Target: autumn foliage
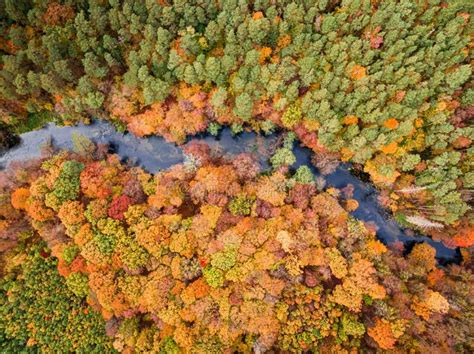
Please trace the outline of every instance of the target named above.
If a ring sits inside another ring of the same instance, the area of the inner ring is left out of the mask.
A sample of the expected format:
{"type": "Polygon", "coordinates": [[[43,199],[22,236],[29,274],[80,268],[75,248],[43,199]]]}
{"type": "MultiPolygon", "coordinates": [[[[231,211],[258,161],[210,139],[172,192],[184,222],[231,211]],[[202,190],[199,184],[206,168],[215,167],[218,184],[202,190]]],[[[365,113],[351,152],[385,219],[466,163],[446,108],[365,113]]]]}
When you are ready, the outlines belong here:
{"type": "MultiPolygon", "coordinates": [[[[27,131],[53,120],[69,125],[99,117],[108,120],[122,131],[127,130],[139,137],[158,135],[171,142],[184,143],[188,136],[208,131],[216,135],[224,124],[237,133],[245,129],[267,134],[281,128],[294,132],[303,144],[318,154],[330,154],[332,158],[358,164],[377,186],[389,193],[390,207],[404,216],[443,224],[444,231],[439,235],[429,228],[423,231],[451,246],[472,244],[459,239],[463,233],[459,224],[472,219],[472,133],[471,123],[474,112],[472,88],[472,8],[469,1],[398,1],[394,0],[258,2],[168,1],[25,1],[18,5],[8,2],[1,8],[3,25],[0,31],[0,48],[5,55],[0,68],[0,120],[14,130],[27,131]],[[389,192],[423,187],[423,194],[389,192]]],[[[107,172],[98,164],[88,168],[82,179],[91,183],[86,195],[107,197],[111,195],[107,172]],[[102,186],[95,183],[103,174],[107,175],[102,186]]],[[[49,205],[56,203],[50,196],[49,205]]]]}
{"type": "Polygon", "coordinates": [[[25,188],[19,188],[12,193],[11,198],[11,202],[14,208],[17,209],[26,209],[26,206],[27,200],[30,194],[29,190],[25,188]]]}
{"type": "Polygon", "coordinates": [[[136,168],[125,168],[113,154],[101,162],[73,154],[62,153],[44,162],[36,179],[21,187],[10,186],[11,202],[37,235],[46,241],[54,257],[59,259],[57,266],[71,292],[86,299],[88,304],[103,316],[108,333],[119,351],[140,350],[160,351],[170,348],[187,352],[275,350],[294,352],[324,350],[329,347],[344,350],[407,350],[412,347],[421,352],[443,345],[449,352],[456,346],[468,346],[464,339],[469,328],[449,322],[455,317],[465,324],[468,304],[462,302],[471,284],[468,279],[469,269],[456,265],[441,270],[437,267],[434,248],[426,244],[416,245],[405,259],[397,247],[388,247],[376,239],[375,233],[348,214],[359,206],[352,198],[341,204],[333,187],[322,193],[298,171],[295,175],[280,169],[263,175],[247,153],[228,160],[212,154],[205,145],[191,144],[186,152],[200,158],[195,168],[180,164],[151,176],[136,168]],[[58,212],[49,207],[48,195],[54,195],[56,189],[69,191],[68,186],[57,182],[65,166],[81,166],[80,191],[52,205],[58,212]],[[425,330],[432,326],[442,326],[443,335],[425,330]]]}

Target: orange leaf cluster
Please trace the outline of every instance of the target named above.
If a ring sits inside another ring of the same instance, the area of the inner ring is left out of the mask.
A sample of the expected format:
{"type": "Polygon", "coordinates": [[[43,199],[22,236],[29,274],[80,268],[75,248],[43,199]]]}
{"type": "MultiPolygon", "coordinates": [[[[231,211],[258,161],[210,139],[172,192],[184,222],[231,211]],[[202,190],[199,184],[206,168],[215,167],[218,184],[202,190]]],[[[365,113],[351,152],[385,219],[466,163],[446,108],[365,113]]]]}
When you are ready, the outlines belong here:
{"type": "Polygon", "coordinates": [[[146,110],[142,113],[128,117],[127,120],[129,122],[127,126],[130,131],[134,134],[140,137],[153,134],[157,132],[163,124],[164,112],[160,103],[154,103],[150,108],[146,110]]]}
{"type": "Polygon", "coordinates": [[[54,26],[61,24],[74,17],[75,13],[74,9],[70,6],[62,5],[57,2],[49,2],[47,9],[43,16],[43,20],[47,25],[54,26]]]}
{"type": "Polygon", "coordinates": [[[348,199],[346,202],[346,207],[349,212],[354,211],[359,207],[359,204],[357,200],[355,199],[348,199]]]}
{"type": "Polygon", "coordinates": [[[384,126],[389,129],[392,130],[396,129],[399,125],[399,121],[394,118],[389,118],[384,122],[384,126]]]}
{"type": "Polygon", "coordinates": [[[468,227],[461,228],[461,230],[453,237],[453,241],[456,246],[461,247],[466,247],[466,248],[470,247],[474,245],[474,227],[466,226],[468,227]]]}
{"type": "Polygon", "coordinates": [[[380,149],[383,153],[388,154],[394,154],[397,152],[398,146],[397,142],[392,142],[380,148],[382,149],[380,149]]]}
{"type": "Polygon", "coordinates": [[[356,66],[355,64],[351,70],[350,75],[350,77],[354,80],[359,80],[365,77],[366,77],[366,68],[356,64],[356,66]]]}
{"type": "Polygon", "coordinates": [[[117,159],[114,160],[108,159],[108,161],[98,161],[87,165],[80,175],[80,182],[83,193],[90,198],[105,198],[112,194],[112,187],[116,182],[120,172],[117,168],[117,159]]]}
{"type": "Polygon", "coordinates": [[[386,252],[387,252],[387,247],[382,243],[378,240],[370,240],[367,245],[369,250],[375,254],[378,255],[380,255],[386,252]]]}
{"type": "Polygon", "coordinates": [[[15,209],[19,209],[24,210],[26,209],[27,200],[30,195],[29,189],[25,188],[17,188],[11,195],[11,201],[12,205],[15,209]]]}
{"type": "Polygon", "coordinates": [[[430,316],[434,312],[442,314],[446,314],[449,310],[449,304],[447,300],[438,292],[427,289],[424,294],[422,298],[417,297],[413,303],[411,307],[415,312],[419,316],[425,319],[425,320],[429,320],[430,316]]]}
{"type": "Polygon", "coordinates": [[[348,161],[353,157],[354,153],[352,150],[346,147],[343,147],[341,150],[341,160],[344,161],[348,161]]]}
{"type": "Polygon", "coordinates": [[[291,35],[287,34],[282,36],[278,39],[278,40],[277,44],[279,48],[284,48],[288,46],[291,43],[292,39],[291,35]]]}
{"type": "Polygon", "coordinates": [[[391,326],[387,320],[377,318],[375,326],[368,328],[368,335],[373,338],[381,349],[386,350],[393,349],[396,342],[396,340],[393,334],[391,326]]]}
{"type": "Polygon", "coordinates": [[[80,224],[85,221],[84,212],[84,207],[82,203],[78,201],[67,201],[61,205],[60,210],[59,208],[58,216],[63,224],[67,227],[76,224],[80,224]]]}
{"type": "Polygon", "coordinates": [[[260,54],[259,61],[262,65],[266,60],[272,53],[272,49],[269,47],[264,47],[260,49],[260,54]]]}
{"type": "Polygon", "coordinates": [[[346,125],[354,125],[358,124],[359,118],[353,115],[349,115],[345,117],[344,116],[343,123],[346,125]]]}
{"type": "Polygon", "coordinates": [[[35,199],[28,199],[26,203],[25,209],[28,215],[33,219],[40,222],[43,222],[51,219],[54,218],[55,214],[53,210],[46,207],[42,201],[35,199]]]}
{"type": "Polygon", "coordinates": [[[349,270],[348,276],[344,278],[342,284],[336,286],[332,296],[333,301],[347,307],[352,311],[356,312],[360,312],[362,305],[363,295],[367,295],[375,299],[382,299],[386,296],[386,292],[383,286],[379,285],[375,276],[376,271],[372,263],[368,260],[363,258],[358,254],[354,254],[354,261],[350,267],[349,270]]]}

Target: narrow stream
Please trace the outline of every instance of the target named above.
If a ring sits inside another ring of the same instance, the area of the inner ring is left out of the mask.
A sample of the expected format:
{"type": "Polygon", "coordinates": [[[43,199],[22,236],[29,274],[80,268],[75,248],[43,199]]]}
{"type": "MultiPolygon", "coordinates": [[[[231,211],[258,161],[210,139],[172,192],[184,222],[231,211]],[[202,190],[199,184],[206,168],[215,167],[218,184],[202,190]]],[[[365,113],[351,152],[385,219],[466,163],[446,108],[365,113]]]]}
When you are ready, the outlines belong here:
{"type": "MultiPolygon", "coordinates": [[[[27,133],[21,135],[21,143],[0,156],[0,169],[7,167],[10,161],[31,159],[40,156],[41,151],[40,147],[51,142],[59,149],[72,149],[72,133],[83,135],[97,143],[110,145],[121,158],[139,166],[151,173],[156,172],[182,162],[184,158],[181,148],[158,137],[138,138],[130,134],[118,133],[113,126],[105,121],[96,121],[90,125],[80,125],[72,127],[59,127],[53,124],[48,124],[45,128],[27,133]]],[[[360,207],[350,214],[360,220],[373,223],[377,228],[377,237],[386,244],[401,241],[408,247],[418,242],[427,242],[436,249],[438,261],[442,264],[460,261],[461,257],[459,250],[447,248],[440,242],[434,241],[427,236],[419,235],[410,236],[414,232],[408,232],[397,224],[378,203],[377,198],[378,193],[375,187],[368,183],[363,182],[350,173],[350,164],[340,164],[334,172],[324,177],[327,187],[343,188],[350,184],[354,187],[353,198],[358,201],[360,207]]],[[[230,129],[226,128],[221,133],[218,138],[208,135],[199,136],[194,138],[207,142],[213,148],[218,150],[225,155],[233,155],[245,152],[253,152],[257,157],[263,169],[269,169],[268,156],[264,151],[276,142],[278,135],[274,134],[268,137],[249,132],[245,132],[236,136],[232,135],[230,129]]],[[[316,176],[322,176],[319,172],[310,162],[312,152],[308,149],[300,146],[295,146],[293,151],[298,161],[291,168],[296,168],[302,165],[309,165],[316,176]]]]}

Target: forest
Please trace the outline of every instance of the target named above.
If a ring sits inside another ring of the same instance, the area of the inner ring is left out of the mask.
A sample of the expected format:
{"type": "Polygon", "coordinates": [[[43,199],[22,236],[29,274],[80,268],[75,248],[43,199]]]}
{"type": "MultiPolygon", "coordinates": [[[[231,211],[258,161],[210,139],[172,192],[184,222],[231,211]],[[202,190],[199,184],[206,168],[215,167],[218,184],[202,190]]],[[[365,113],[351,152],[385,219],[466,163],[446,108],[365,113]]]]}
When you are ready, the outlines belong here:
{"type": "Polygon", "coordinates": [[[473,25],[474,3],[466,0],[55,0],[0,0],[0,156],[17,148],[26,137],[52,124],[65,127],[86,126],[104,120],[125,136],[162,138],[183,150],[183,161],[153,173],[117,154],[113,146],[75,135],[68,150],[55,147],[53,135],[49,146],[34,146],[40,156],[11,161],[0,170],[0,352],[249,353],[382,353],[470,353],[474,351],[473,257],[474,245],[474,136],[473,25]],[[354,216],[361,203],[349,186],[339,189],[323,183],[314,171],[328,177],[339,165],[350,166],[352,173],[379,192],[376,199],[388,217],[410,233],[428,236],[433,243],[382,240],[377,227],[354,216]],[[244,132],[280,137],[268,160],[269,168],[262,168],[258,149],[230,156],[202,141],[204,136],[219,136],[228,129],[236,138],[244,132]],[[309,165],[295,166],[295,144],[311,150],[309,165]],[[434,244],[457,251],[459,258],[441,262],[434,244]]]}

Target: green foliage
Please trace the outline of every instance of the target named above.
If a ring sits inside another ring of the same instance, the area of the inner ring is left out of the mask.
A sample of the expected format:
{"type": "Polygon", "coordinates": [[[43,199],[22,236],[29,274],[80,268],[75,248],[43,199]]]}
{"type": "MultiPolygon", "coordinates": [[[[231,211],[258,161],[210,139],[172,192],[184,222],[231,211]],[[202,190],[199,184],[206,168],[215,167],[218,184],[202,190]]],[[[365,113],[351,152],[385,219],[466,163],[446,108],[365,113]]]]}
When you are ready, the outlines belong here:
{"type": "Polygon", "coordinates": [[[160,345],[160,349],[158,353],[161,354],[179,354],[180,350],[173,338],[168,336],[164,339],[160,345]]]}
{"type": "Polygon", "coordinates": [[[66,277],[66,284],[73,294],[74,293],[77,297],[82,298],[86,297],[89,293],[88,279],[87,275],[86,275],[82,273],[73,273],[66,277]]]}
{"type": "Polygon", "coordinates": [[[193,220],[190,216],[190,218],[185,218],[187,219],[182,220],[181,225],[181,229],[186,230],[188,230],[192,225],[193,220]]]}
{"type": "Polygon", "coordinates": [[[292,149],[295,141],[296,139],[296,135],[295,133],[290,131],[290,132],[287,133],[285,139],[284,137],[283,146],[284,147],[288,149],[292,149]]]}
{"type": "Polygon", "coordinates": [[[230,212],[234,215],[239,215],[243,216],[250,215],[253,203],[253,200],[243,195],[241,195],[236,197],[231,200],[228,206],[230,212]]]}
{"type": "Polygon", "coordinates": [[[59,208],[65,201],[77,199],[80,189],[80,181],[79,176],[84,167],[83,163],[76,161],[66,161],[62,166],[61,171],[53,186],[53,190],[50,194],[50,198],[54,201],[46,204],[55,210],[58,210],[59,208]]]}
{"type": "Polygon", "coordinates": [[[297,123],[299,123],[302,118],[302,112],[300,107],[296,105],[291,105],[285,112],[282,117],[282,122],[285,127],[290,129],[294,127],[297,123]]]}
{"type": "Polygon", "coordinates": [[[408,154],[404,156],[403,161],[402,170],[405,171],[410,171],[414,169],[417,164],[421,162],[421,159],[419,155],[417,154],[408,154]]]}
{"type": "Polygon", "coordinates": [[[71,292],[66,284],[66,280],[59,275],[56,269],[57,261],[54,257],[44,256],[47,251],[42,243],[37,243],[28,250],[25,261],[13,271],[9,273],[0,279],[0,351],[5,352],[100,352],[107,353],[114,352],[111,341],[105,334],[105,324],[100,315],[88,308],[81,298],[76,296],[71,292]]]}
{"type": "Polygon", "coordinates": [[[343,341],[346,341],[348,338],[348,336],[358,337],[362,337],[365,332],[365,328],[364,324],[358,321],[356,317],[348,313],[344,313],[341,320],[338,333],[339,338],[343,341]]]}
{"type": "Polygon", "coordinates": [[[225,272],[231,269],[235,264],[237,259],[237,254],[238,256],[237,250],[233,247],[228,247],[227,249],[221,252],[214,253],[211,257],[211,266],[225,272]]]}
{"type": "Polygon", "coordinates": [[[311,170],[308,166],[304,165],[298,168],[295,173],[293,177],[297,182],[305,184],[313,183],[314,181],[314,176],[311,170]]]}
{"type": "Polygon", "coordinates": [[[272,121],[268,120],[266,120],[261,123],[260,127],[264,133],[265,135],[269,135],[273,133],[275,131],[276,127],[276,126],[272,121]]]}
{"type": "Polygon", "coordinates": [[[296,158],[291,149],[283,147],[276,150],[275,154],[271,157],[270,161],[273,167],[274,168],[278,168],[282,166],[289,166],[293,165],[296,161],[296,158]]]}
{"type": "Polygon", "coordinates": [[[20,134],[39,129],[44,127],[47,123],[52,122],[58,122],[59,118],[51,112],[45,111],[35,113],[31,113],[24,119],[17,119],[9,125],[11,125],[15,133],[20,134]]]}
{"type": "Polygon", "coordinates": [[[241,124],[233,123],[231,126],[231,131],[233,135],[237,135],[243,132],[243,126],[241,124]]]}
{"type": "Polygon", "coordinates": [[[73,151],[83,156],[90,156],[95,150],[95,144],[87,137],[83,135],[74,132],[71,137],[71,138],[73,145],[73,151]]]}
{"type": "Polygon", "coordinates": [[[211,122],[208,127],[207,129],[208,133],[214,136],[216,136],[218,135],[221,128],[221,125],[217,123],[213,122],[211,122]]]}
{"type": "Polygon", "coordinates": [[[474,171],[471,172],[467,173],[466,173],[463,178],[464,186],[466,188],[474,188],[474,171]]]}
{"type": "Polygon", "coordinates": [[[224,274],[222,270],[221,270],[214,267],[208,266],[203,269],[203,274],[204,278],[209,285],[214,288],[222,287],[224,283],[224,274]]]}
{"type": "Polygon", "coordinates": [[[467,212],[470,208],[466,202],[462,198],[460,192],[456,191],[457,187],[455,180],[463,174],[456,166],[460,161],[461,157],[461,153],[457,151],[446,151],[436,156],[428,163],[428,167],[423,171],[416,174],[415,185],[428,188],[436,201],[436,205],[433,211],[430,215],[430,219],[444,222],[448,224],[452,224],[467,212]]]}
{"type": "Polygon", "coordinates": [[[93,240],[100,253],[101,253],[106,256],[111,256],[113,253],[115,249],[116,244],[116,240],[114,236],[112,235],[106,235],[99,232],[97,232],[94,236],[93,240]]]}
{"type": "MultiPolygon", "coordinates": [[[[363,298],[364,304],[368,305],[368,306],[372,305],[374,300],[369,296],[368,295],[364,295],[363,298]]],[[[406,218],[405,221],[406,223],[406,218]]]]}
{"type": "Polygon", "coordinates": [[[62,255],[64,260],[67,264],[70,264],[76,257],[79,254],[80,250],[78,246],[76,245],[72,245],[65,248],[62,255]]]}
{"type": "Polygon", "coordinates": [[[451,89],[454,89],[459,87],[463,84],[470,78],[472,73],[472,69],[470,65],[463,65],[458,68],[452,72],[448,74],[446,78],[446,82],[451,89]]]}
{"type": "Polygon", "coordinates": [[[474,105],[474,89],[471,88],[464,91],[461,97],[461,100],[462,104],[467,106],[470,105],[474,105]]]}
{"type": "Polygon", "coordinates": [[[133,240],[129,239],[127,240],[122,240],[119,246],[121,251],[120,253],[120,257],[125,266],[129,267],[128,268],[136,270],[146,266],[150,258],[150,254],[146,250],[133,240]]]}
{"type": "Polygon", "coordinates": [[[242,94],[236,97],[235,104],[234,112],[236,115],[244,120],[248,120],[251,118],[253,105],[252,100],[249,94],[245,93],[242,94]]]}

